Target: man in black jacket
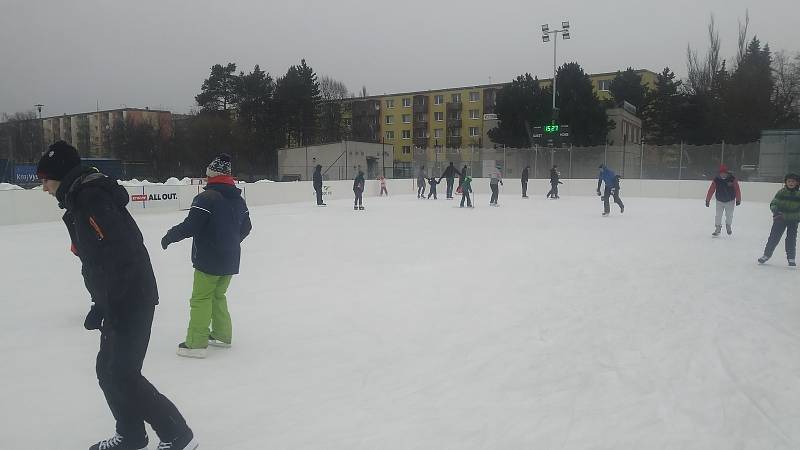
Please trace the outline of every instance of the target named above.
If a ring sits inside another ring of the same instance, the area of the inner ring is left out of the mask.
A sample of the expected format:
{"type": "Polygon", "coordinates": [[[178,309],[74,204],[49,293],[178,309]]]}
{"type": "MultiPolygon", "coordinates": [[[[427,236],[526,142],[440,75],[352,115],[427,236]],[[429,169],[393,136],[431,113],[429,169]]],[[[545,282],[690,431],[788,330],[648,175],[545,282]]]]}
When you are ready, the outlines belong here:
{"type": "Polygon", "coordinates": [[[528,198],[527,193],[527,187],[529,179],[529,172],[530,166],[527,166],[523,169],[521,177],[522,189],[522,198],[528,198]]]}
{"type": "Polygon", "coordinates": [[[321,165],[317,165],[313,174],[313,187],[316,193],[317,206],[327,206],[323,201],[322,195],[323,181],[322,172],[321,174],[322,167],[321,165]]]}
{"type": "Polygon", "coordinates": [[[227,305],[226,293],[233,275],[239,274],[241,243],[249,234],[252,228],[246,203],[231,174],[231,157],[223,153],[214,159],[207,169],[208,182],[203,192],[195,196],[187,217],[182,223],[170,229],[162,239],[162,248],[166,249],[172,243],[192,237],[192,262],[195,269],[193,288],[190,304],[190,320],[186,340],[178,346],[177,355],[186,357],[205,358],[208,345],[230,348],[232,340],[232,324],[227,305]]]}
{"type": "Polygon", "coordinates": [[[81,260],[84,280],[93,302],[84,324],[87,330],[101,330],[101,341],[96,363],[98,381],[116,422],[116,435],[91,446],[89,450],[137,450],[146,448],[149,440],[143,422],[151,424],[161,441],[159,449],[181,450],[198,448],[192,432],[173,403],[164,396],[142,375],[141,370],[149,342],[155,307],[158,303],[157,286],[150,260],[139,228],[126,208],[129,198],[127,191],[115,182],[93,168],[82,167],[77,151],[63,140],[51,145],[36,169],[45,191],[57,198],[60,207],[66,211],[63,218],[71,239],[71,249],[81,260]]]}
{"type": "Polygon", "coordinates": [[[446,179],[446,196],[449,200],[453,198],[453,189],[456,173],[461,177],[461,173],[455,168],[453,162],[450,162],[448,166],[443,173],[439,179],[437,184],[440,183],[443,178],[446,179]]]}
{"type": "Polygon", "coordinates": [[[558,185],[563,184],[560,180],[560,173],[558,170],[557,165],[554,165],[550,171],[550,178],[551,190],[547,193],[547,198],[558,199],[560,198],[558,190],[558,185]]]}

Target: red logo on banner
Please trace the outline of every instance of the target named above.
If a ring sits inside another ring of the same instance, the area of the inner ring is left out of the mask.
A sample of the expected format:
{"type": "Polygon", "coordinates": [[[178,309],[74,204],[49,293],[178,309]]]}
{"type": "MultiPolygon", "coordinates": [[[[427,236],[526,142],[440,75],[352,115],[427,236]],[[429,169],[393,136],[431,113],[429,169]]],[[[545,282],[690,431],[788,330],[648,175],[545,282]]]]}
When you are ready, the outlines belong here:
{"type": "Polygon", "coordinates": [[[131,195],[131,201],[136,202],[143,202],[147,201],[148,196],[143,194],[141,195],[131,195]]]}

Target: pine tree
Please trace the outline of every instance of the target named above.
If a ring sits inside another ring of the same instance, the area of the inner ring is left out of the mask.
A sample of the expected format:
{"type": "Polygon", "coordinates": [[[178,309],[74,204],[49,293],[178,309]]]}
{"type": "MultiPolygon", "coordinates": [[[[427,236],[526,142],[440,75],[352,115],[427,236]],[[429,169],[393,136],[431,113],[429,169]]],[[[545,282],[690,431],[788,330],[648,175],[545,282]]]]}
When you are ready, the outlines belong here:
{"type": "Polygon", "coordinates": [[[493,142],[515,148],[528,148],[532,146],[528,133],[528,127],[538,126],[549,122],[552,113],[551,96],[552,91],[540,87],[539,80],[534,78],[529,73],[518,77],[499,91],[497,95],[495,110],[499,120],[499,127],[489,131],[489,137],[493,142]]]}

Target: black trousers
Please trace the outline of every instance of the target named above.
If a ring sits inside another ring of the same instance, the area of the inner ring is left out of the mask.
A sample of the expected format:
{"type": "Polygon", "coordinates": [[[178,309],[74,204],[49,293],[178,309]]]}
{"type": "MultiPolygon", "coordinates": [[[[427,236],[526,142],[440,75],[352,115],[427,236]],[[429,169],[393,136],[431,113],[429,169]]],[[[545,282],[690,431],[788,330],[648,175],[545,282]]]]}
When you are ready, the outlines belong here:
{"type": "Polygon", "coordinates": [[[798,227],[798,222],[788,222],[784,220],[775,220],[772,227],[771,231],[764,253],[765,256],[771,257],[785,231],[786,231],[785,247],[786,251],[787,259],[795,259],[796,253],[796,243],[798,227]]]}
{"type": "Polygon", "coordinates": [[[527,197],[527,190],[528,182],[526,181],[522,181],[522,195],[523,197],[527,197]]]}
{"type": "Polygon", "coordinates": [[[447,198],[453,198],[453,194],[454,178],[447,178],[446,181],[446,194],[447,198]]]}
{"type": "Polygon", "coordinates": [[[355,189],[354,188],[354,193],[355,197],[354,204],[356,206],[362,206],[363,196],[363,191],[355,189]]]}
{"type": "Polygon", "coordinates": [[[460,204],[462,208],[465,204],[465,200],[467,205],[467,206],[471,207],[472,205],[471,199],[468,191],[462,191],[462,198],[460,204]]]}
{"type": "Polygon", "coordinates": [[[558,183],[551,183],[551,190],[548,192],[547,197],[551,197],[556,198],[558,197],[558,183]]]}
{"type": "Polygon", "coordinates": [[[610,207],[609,198],[613,196],[614,202],[624,209],[624,205],[619,196],[619,190],[606,186],[604,192],[604,194],[602,198],[604,203],[604,213],[610,213],[610,207]]]}
{"type": "Polygon", "coordinates": [[[422,198],[424,196],[425,192],[425,182],[420,182],[418,179],[418,198],[422,198]]]}
{"type": "Polygon", "coordinates": [[[491,197],[490,204],[496,204],[498,200],[499,190],[499,185],[495,184],[490,184],[490,186],[492,193],[491,197]]]}
{"type": "Polygon", "coordinates": [[[322,205],[323,203],[322,189],[321,188],[319,189],[315,189],[317,202],[317,205],[322,205]]]}
{"type": "Polygon", "coordinates": [[[155,306],[143,306],[131,311],[123,317],[112,327],[104,327],[101,333],[101,341],[96,363],[96,372],[99,383],[111,411],[116,421],[116,432],[123,436],[137,439],[145,434],[144,422],[149,423],[162,441],[170,441],[187,430],[187,424],[175,405],[163,395],[142,375],[141,370],[148,346],[155,306]]]}
{"type": "Polygon", "coordinates": [[[431,188],[427,197],[429,199],[430,199],[432,195],[434,199],[437,199],[437,192],[435,188],[431,188]]]}

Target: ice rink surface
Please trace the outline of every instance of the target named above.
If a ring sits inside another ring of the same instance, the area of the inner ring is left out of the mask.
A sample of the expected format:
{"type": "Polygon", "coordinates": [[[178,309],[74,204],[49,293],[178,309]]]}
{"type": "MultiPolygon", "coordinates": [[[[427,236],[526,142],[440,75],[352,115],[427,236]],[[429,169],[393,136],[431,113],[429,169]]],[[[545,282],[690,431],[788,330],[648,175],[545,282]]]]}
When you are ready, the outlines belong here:
{"type": "MultiPolygon", "coordinates": [[[[782,243],[768,266],[757,266],[772,220],[765,203],[746,203],[736,211],[733,237],[712,238],[714,208],[706,209],[702,201],[627,198],[624,216],[613,204],[611,218],[601,218],[602,203],[595,197],[565,197],[557,201],[501,196],[501,207],[490,208],[484,194],[474,210],[459,209],[455,200],[422,201],[409,196],[365,199],[366,212],[354,212],[348,200],[333,201],[328,208],[297,204],[252,208],[253,234],[244,242],[242,272],[232,283],[228,298],[234,322],[234,348],[210,350],[206,360],[181,359],[174,352],[185,335],[192,278],[188,240],[162,251],[158,240],[185,212],[138,216],[155,268],[161,295],[144,374],[182,410],[204,450],[317,449],[799,449],[800,441],[800,273],[787,267],[782,243]]],[[[95,379],[94,360],[100,335],[81,328],[89,304],[77,259],[71,255],[63,223],[0,227],[3,272],[1,328],[0,441],[1,449],[82,449],[113,434],[113,421],[95,379]]],[[[158,439],[150,429],[151,449],[158,439]]]]}

